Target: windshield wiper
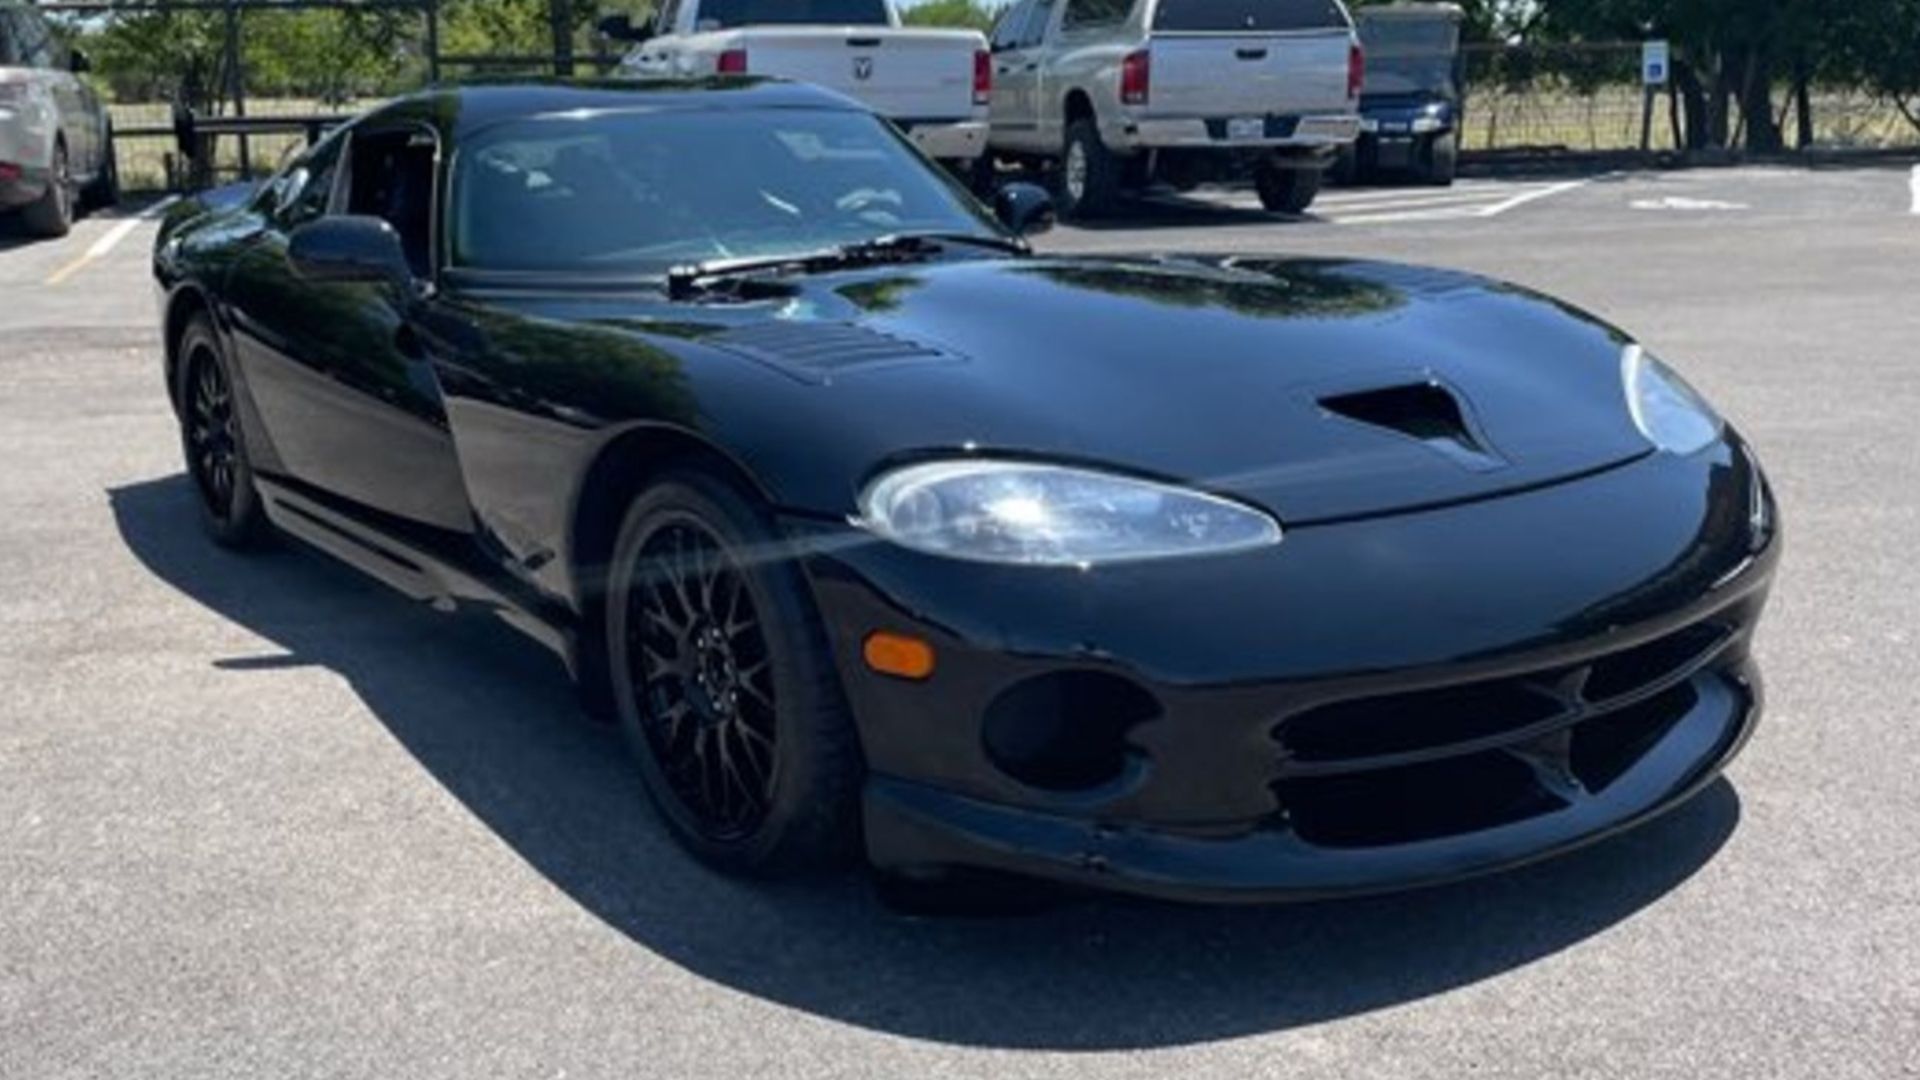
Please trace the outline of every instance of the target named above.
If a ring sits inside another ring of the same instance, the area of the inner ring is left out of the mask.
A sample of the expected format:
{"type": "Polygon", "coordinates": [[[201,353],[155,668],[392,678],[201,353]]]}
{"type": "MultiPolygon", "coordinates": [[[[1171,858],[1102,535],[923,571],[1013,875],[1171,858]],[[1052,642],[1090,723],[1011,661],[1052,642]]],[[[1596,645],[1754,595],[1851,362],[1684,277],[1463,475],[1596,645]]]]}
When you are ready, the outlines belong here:
{"type": "Polygon", "coordinates": [[[957,232],[914,232],[893,234],[809,252],[710,260],[669,269],[665,278],[670,297],[685,298],[697,294],[712,283],[754,274],[781,272],[814,273],[927,258],[945,251],[947,245],[974,246],[1021,256],[1031,252],[1025,241],[998,236],[957,232]]]}

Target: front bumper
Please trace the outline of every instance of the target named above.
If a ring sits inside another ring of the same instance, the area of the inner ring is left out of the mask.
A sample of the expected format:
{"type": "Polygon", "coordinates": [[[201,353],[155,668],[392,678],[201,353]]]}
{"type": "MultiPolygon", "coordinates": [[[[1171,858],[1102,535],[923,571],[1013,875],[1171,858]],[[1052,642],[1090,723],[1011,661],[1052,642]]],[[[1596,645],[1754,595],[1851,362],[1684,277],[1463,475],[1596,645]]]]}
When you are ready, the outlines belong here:
{"type": "Polygon", "coordinates": [[[921,121],[904,120],[897,122],[913,143],[926,155],[939,161],[971,161],[978,158],[986,149],[989,124],[984,121],[962,120],[921,121]]]}
{"type": "Polygon", "coordinates": [[[1761,710],[1761,689],[1748,650],[1778,555],[1771,498],[1743,446],[1733,440],[1687,459],[1656,455],[1571,483],[1461,506],[1294,529],[1279,547],[1251,555],[1075,572],[958,565],[819,528],[808,565],[873,774],[866,795],[867,845],[876,865],[905,872],[951,866],[989,867],[1120,891],[1203,900],[1267,900],[1409,887],[1530,861],[1625,829],[1677,804],[1709,782],[1744,743],[1761,710]],[[861,642],[875,629],[916,635],[934,644],[940,665],[923,684],[884,678],[860,666],[861,642]]]}

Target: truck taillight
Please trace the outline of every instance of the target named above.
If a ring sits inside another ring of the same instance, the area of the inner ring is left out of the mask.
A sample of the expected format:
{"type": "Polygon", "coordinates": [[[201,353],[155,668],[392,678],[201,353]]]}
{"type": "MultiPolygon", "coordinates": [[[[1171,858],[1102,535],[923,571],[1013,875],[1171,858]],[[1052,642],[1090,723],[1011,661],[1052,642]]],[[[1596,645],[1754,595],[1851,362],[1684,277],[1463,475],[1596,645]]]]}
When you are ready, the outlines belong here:
{"type": "Polygon", "coordinates": [[[1347,96],[1351,99],[1357,99],[1361,94],[1364,82],[1364,56],[1362,48],[1356,43],[1350,46],[1347,82],[1347,96]]]}
{"type": "Polygon", "coordinates": [[[718,74],[745,74],[748,70],[748,51],[743,48],[735,48],[722,51],[718,57],[716,70],[718,74]]]}
{"type": "Polygon", "coordinates": [[[974,55],[973,82],[973,101],[976,106],[990,105],[992,84],[992,62],[990,52],[983,50],[977,50],[974,55]]]}
{"type": "Polygon", "coordinates": [[[1121,69],[1120,96],[1124,105],[1144,105],[1149,101],[1151,80],[1150,63],[1150,53],[1144,49],[1129,54],[1123,58],[1121,69]]]}

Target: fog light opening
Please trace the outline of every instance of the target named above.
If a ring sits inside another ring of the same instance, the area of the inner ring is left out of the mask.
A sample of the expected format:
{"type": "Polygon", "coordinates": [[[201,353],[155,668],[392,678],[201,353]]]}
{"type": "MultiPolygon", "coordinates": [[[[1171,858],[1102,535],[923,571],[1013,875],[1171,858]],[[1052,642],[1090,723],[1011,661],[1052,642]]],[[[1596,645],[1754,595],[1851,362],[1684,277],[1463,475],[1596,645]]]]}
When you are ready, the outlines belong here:
{"type": "Polygon", "coordinates": [[[1145,689],[1119,676],[1098,672],[1057,672],[1022,680],[996,697],[985,712],[983,728],[984,751],[997,769],[1028,786],[1053,791],[1084,791],[1118,779],[1126,771],[1129,751],[1126,737],[1131,729],[1160,715],[1159,703],[1145,689]]]}

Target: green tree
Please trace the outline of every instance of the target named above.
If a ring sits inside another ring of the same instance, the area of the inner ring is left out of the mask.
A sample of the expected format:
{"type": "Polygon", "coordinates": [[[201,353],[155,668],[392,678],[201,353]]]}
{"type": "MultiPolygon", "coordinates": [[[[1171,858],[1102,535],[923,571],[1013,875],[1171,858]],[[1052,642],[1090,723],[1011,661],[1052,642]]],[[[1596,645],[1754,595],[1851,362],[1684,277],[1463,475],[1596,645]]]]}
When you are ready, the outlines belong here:
{"type": "Polygon", "coordinates": [[[919,26],[968,28],[986,32],[990,30],[1002,5],[986,3],[981,0],[930,0],[904,12],[903,18],[907,24],[919,26]]]}

